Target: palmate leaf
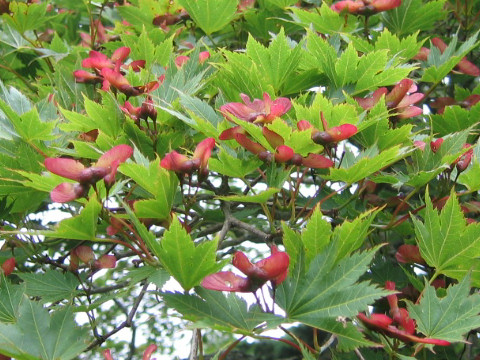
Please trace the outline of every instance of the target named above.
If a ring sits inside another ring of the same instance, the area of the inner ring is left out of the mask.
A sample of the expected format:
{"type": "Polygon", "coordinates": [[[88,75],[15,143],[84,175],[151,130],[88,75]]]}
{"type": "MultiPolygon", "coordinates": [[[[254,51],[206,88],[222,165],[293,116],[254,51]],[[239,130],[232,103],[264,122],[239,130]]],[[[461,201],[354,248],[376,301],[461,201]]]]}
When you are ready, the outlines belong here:
{"type": "Polygon", "coordinates": [[[265,74],[261,73],[252,59],[245,54],[241,54],[233,52],[225,51],[223,53],[228,62],[219,65],[219,71],[215,81],[225,94],[226,99],[233,101],[240,101],[239,93],[244,93],[255,98],[262,98],[264,92],[275,93],[267,83],[265,74]]]}
{"type": "Polygon", "coordinates": [[[46,15],[47,11],[47,3],[37,3],[27,4],[20,2],[14,2],[9,7],[10,13],[2,15],[3,20],[11,26],[15,28],[18,32],[22,34],[27,31],[37,29],[45,22],[51,17],[46,15]]]}
{"type": "Polygon", "coordinates": [[[22,304],[20,305],[18,321],[14,324],[6,324],[0,323],[0,353],[14,358],[20,360],[68,360],[73,358],[85,349],[87,345],[87,330],[76,327],[71,308],[70,307],[57,311],[55,311],[51,314],[38,303],[24,298],[22,304]]]}
{"type": "Polygon", "coordinates": [[[261,73],[265,74],[269,82],[276,91],[280,90],[282,86],[294,72],[298,66],[302,55],[302,44],[298,44],[295,48],[291,48],[282,28],[268,48],[264,47],[250,35],[246,46],[247,54],[257,66],[261,73]]]}
{"type": "Polygon", "coordinates": [[[240,195],[222,196],[218,196],[215,198],[225,201],[232,201],[248,203],[266,203],[272,196],[281,190],[277,188],[269,188],[257,194],[251,195],[240,195]]]}
{"type": "Polygon", "coordinates": [[[333,233],[332,241],[337,242],[338,246],[336,258],[339,260],[350,254],[361,246],[365,240],[370,226],[375,217],[380,210],[370,210],[360,215],[352,221],[345,220],[340,226],[336,226],[333,233]]]}
{"type": "Polygon", "coordinates": [[[266,326],[262,326],[262,329],[269,328],[274,328],[286,320],[276,315],[262,312],[257,306],[248,307],[246,301],[233,294],[225,296],[221,292],[196,288],[196,293],[200,296],[194,295],[186,295],[178,293],[162,293],[162,296],[169,307],[175,308],[179,312],[188,320],[199,322],[208,326],[226,331],[248,334],[252,332],[261,324],[266,322],[266,326]]]}
{"type": "Polygon", "coordinates": [[[221,149],[219,153],[217,154],[218,160],[214,158],[209,159],[209,166],[210,170],[217,172],[224,175],[232,177],[243,178],[254,171],[262,164],[261,160],[253,158],[243,159],[239,159],[235,157],[230,154],[225,150],[221,149]]]}
{"type": "Polygon", "coordinates": [[[29,111],[19,114],[11,107],[9,106],[7,102],[0,98],[0,112],[6,113],[6,117],[11,123],[15,129],[16,133],[23,138],[27,142],[35,140],[50,140],[55,139],[56,136],[52,135],[52,131],[55,127],[55,122],[43,122],[40,118],[39,114],[36,108],[31,108],[29,111]]]}
{"type": "Polygon", "coordinates": [[[432,121],[434,133],[441,137],[445,136],[445,135],[469,128],[478,122],[478,115],[480,112],[480,102],[468,109],[464,109],[457,105],[446,107],[443,114],[436,114],[432,115],[432,121]]]}
{"type": "Polygon", "coordinates": [[[461,148],[467,141],[469,135],[470,129],[466,130],[462,131],[443,137],[444,141],[438,151],[435,154],[431,149],[429,145],[425,147],[424,151],[416,151],[412,154],[413,164],[412,162],[413,173],[421,171],[429,171],[436,170],[443,166],[451,166],[449,165],[467,150],[461,148]]]}
{"type": "Polygon", "coordinates": [[[160,167],[160,161],[158,158],[151,162],[148,167],[134,163],[124,163],[120,165],[119,170],[121,173],[133,179],[139,185],[154,196],[152,199],[141,200],[134,203],[136,214],[139,218],[154,218],[165,219],[169,218],[171,209],[178,183],[178,179],[175,174],[160,167]]]}
{"type": "Polygon", "coordinates": [[[301,235],[301,240],[304,246],[306,262],[307,266],[330,242],[332,232],[330,223],[324,219],[319,207],[316,207],[315,211],[314,211],[301,235]]]}
{"type": "Polygon", "coordinates": [[[346,347],[355,346],[365,346],[369,344],[353,327],[343,328],[343,324],[334,321],[339,316],[345,317],[354,316],[364,310],[377,299],[389,293],[366,282],[357,283],[358,278],[367,271],[376,250],[352,255],[341,260],[335,265],[337,250],[335,243],[331,243],[323,252],[315,257],[307,271],[302,251],[296,265],[284,282],[277,288],[276,295],[277,302],[285,311],[290,321],[299,321],[306,324],[338,335],[340,340],[345,335],[346,347]]]}
{"type": "Polygon", "coordinates": [[[331,168],[329,175],[325,176],[325,178],[333,181],[340,181],[352,184],[388,166],[393,164],[408,155],[409,152],[396,146],[378,153],[373,156],[368,155],[376,152],[368,151],[370,152],[364,151],[365,156],[359,155],[359,159],[352,165],[346,168],[331,168]]]}
{"type": "Polygon", "coordinates": [[[476,161],[468,170],[460,174],[458,181],[461,184],[465,185],[471,192],[478,191],[480,188],[480,164],[476,161]]]}
{"type": "Polygon", "coordinates": [[[25,284],[17,285],[13,285],[7,280],[3,274],[0,277],[0,323],[15,323],[18,317],[18,313],[19,307],[23,298],[25,290],[25,284]]]}
{"type": "Polygon", "coordinates": [[[480,224],[474,224],[467,225],[456,196],[453,191],[440,214],[434,209],[427,190],[426,195],[426,209],[423,222],[416,218],[412,218],[415,226],[415,231],[421,254],[429,266],[435,267],[437,275],[441,273],[459,280],[463,278],[472,269],[473,283],[477,286],[480,282],[480,263],[478,259],[480,255],[480,224]]]}
{"type": "Polygon", "coordinates": [[[427,60],[427,65],[430,66],[426,68],[422,77],[421,81],[436,83],[441,81],[461,60],[469,52],[479,44],[476,41],[479,33],[478,31],[471,36],[456,50],[457,41],[457,37],[453,35],[452,39],[443,53],[442,53],[435,47],[431,45],[431,50],[427,60]]]}
{"type": "Polygon", "coordinates": [[[178,0],[179,4],[182,5],[195,22],[205,33],[209,35],[224,28],[230,21],[234,19],[237,9],[238,0],[178,0]]]}
{"type": "Polygon", "coordinates": [[[336,12],[330,9],[330,8],[326,3],[322,3],[322,6],[316,11],[309,11],[294,7],[290,9],[293,13],[294,20],[301,23],[306,28],[310,28],[310,25],[313,25],[314,29],[320,33],[325,34],[333,34],[338,32],[345,33],[353,32],[357,27],[358,20],[355,16],[347,14],[341,16],[336,12]]]}
{"type": "Polygon", "coordinates": [[[218,238],[211,241],[206,241],[196,246],[190,236],[181,225],[178,219],[174,217],[169,228],[164,234],[159,246],[155,246],[152,250],[159,259],[164,267],[182,286],[187,291],[194,286],[199,284],[204,277],[220,269],[225,264],[222,262],[216,263],[216,252],[218,244],[218,238]]]}
{"type": "Polygon", "coordinates": [[[76,293],[76,289],[79,284],[78,280],[72,273],[68,272],[64,274],[59,271],[51,270],[47,270],[44,274],[37,273],[39,274],[28,273],[20,274],[20,276],[26,285],[25,293],[30,296],[34,297],[38,297],[42,299],[42,302],[53,302],[61,300],[68,300],[73,298],[76,293]]]}
{"type": "Polygon", "coordinates": [[[79,240],[89,240],[94,241],[96,238],[96,234],[98,218],[102,207],[95,196],[91,196],[89,201],[79,215],[61,221],[58,226],[54,231],[41,231],[40,234],[45,236],[79,240]]]}
{"type": "Polygon", "coordinates": [[[334,255],[334,261],[338,261],[355,251],[363,244],[370,225],[379,210],[373,210],[365,212],[352,221],[345,220],[341,225],[335,227],[332,233],[332,225],[324,218],[318,206],[314,211],[309,221],[301,234],[298,233],[288,227],[286,223],[282,223],[282,228],[284,233],[283,242],[287,252],[290,256],[290,261],[289,270],[293,269],[300,254],[305,254],[305,262],[307,266],[311,261],[327,247],[331,242],[335,243],[337,253],[334,255]]]}
{"type": "Polygon", "coordinates": [[[394,9],[382,13],[383,20],[386,26],[390,31],[399,35],[410,34],[414,33],[420,30],[429,30],[435,23],[437,21],[445,17],[446,13],[444,6],[445,0],[430,1],[426,2],[419,0],[404,0],[400,6],[394,9]]]}
{"type": "Polygon", "coordinates": [[[379,50],[384,49],[389,51],[389,53],[398,57],[405,59],[409,59],[416,55],[420,49],[424,41],[417,42],[418,31],[413,34],[403,38],[400,38],[393,34],[386,27],[375,41],[375,50],[379,50]]]}
{"type": "Polygon", "coordinates": [[[334,318],[338,316],[353,316],[364,309],[375,300],[387,294],[385,291],[365,282],[356,284],[360,276],[368,270],[368,266],[376,252],[374,251],[359,253],[343,259],[335,265],[337,248],[333,242],[325,251],[315,257],[308,269],[304,271],[304,259],[297,263],[297,267],[277,290],[278,303],[286,312],[289,318],[297,321],[301,321],[325,318],[334,318]]]}
{"type": "MultiPolygon", "coordinates": [[[[346,104],[344,103],[334,105],[331,101],[321,93],[319,91],[315,96],[312,105],[308,107],[293,102],[293,107],[294,107],[297,119],[303,119],[307,120],[316,128],[320,130],[324,130],[320,115],[320,110],[324,115],[329,127],[332,127],[347,123],[356,125],[358,121],[358,117],[356,107],[357,105],[346,104]]],[[[322,148],[316,148],[320,151],[322,148]]]]}
{"type": "Polygon", "coordinates": [[[426,286],[419,304],[407,303],[409,314],[416,322],[418,331],[431,338],[436,338],[446,340],[451,342],[460,341],[464,341],[463,335],[471,330],[480,326],[480,294],[476,293],[470,295],[470,276],[465,276],[463,280],[459,283],[451,286],[447,289],[447,296],[438,299],[434,286],[426,286]]]}

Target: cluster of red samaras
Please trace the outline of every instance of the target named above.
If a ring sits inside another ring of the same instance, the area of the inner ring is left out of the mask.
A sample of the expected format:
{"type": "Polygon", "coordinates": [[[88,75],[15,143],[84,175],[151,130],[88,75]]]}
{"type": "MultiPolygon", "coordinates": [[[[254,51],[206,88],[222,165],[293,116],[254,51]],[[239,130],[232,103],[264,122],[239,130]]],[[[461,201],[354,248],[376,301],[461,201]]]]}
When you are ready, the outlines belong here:
{"type": "Polygon", "coordinates": [[[46,169],[55,174],[78,182],[77,183],[65,182],[58,185],[50,193],[52,201],[62,203],[74,200],[86,195],[91,185],[93,185],[98,181],[103,179],[106,185],[110,185],[114,183],[118,166],[129,158],[133,153],[133,148],[127,145],[118,145],[103,154],[96,163],[89,167],[85,167],[80,161],[68,158],[46,158],[44,162],[46,169]]]}
{"type": "MultiPolygon", "coordinates": [[[[415,321],[409,317],[409,313],[406,309],[398,307],[398,302],[397,295],[388,295],[387,298],[390,308],[389,312],[390,316],[383,314],[372,314],[368,317],[362,313],[358,314],[357,318],[365,324],[365,326],[372,330],[407,343],[411,342],[444,346],[450,345],[450,342],[444,340],[431,338],[422,338],[415,335],[416,327],[415,321]]],[[[395,283],[388,280],[385,284],[385,289],[395,291],[395,283]]]]}
{"type": "Polygon", "coordinates": [[[363,98],[354,98],[363,109],[368,110],[374,107],[383,96],[385,96],[385,102],[388,109],[394,111],[396,119],[407,119],[419,115],[423,112],[421,108],[413,105],[424,99],[424,94],[417,92],[417,87],[411,79],[403,79],[389,92],[386,87],[381,87],[374,92],[371,97],[363,98]]]}
{"type": "Polygon", "coordinates": [[[112,87],[128,96],[137,96],[155,90],[161,84],[162,80],[150,82],[142,86],[132,86],[124,75],[124,71],[129,68],[136,72],[145,66],[145,60],[139,60],[133,61],[128,64],[123,63],[130,53],[131,49],[127,47],[119,47],[109,59],[104,53],[93,50],[90,51],[89,56],[82,61],[82,67],[92,69],[94,73],[89,72],[85,70],[77,70],[73,72],[76,82],[82,83],[102,83],[102,89],[107,91],[112,87]]]}
{"type": "Polygon", "coordinates": [[[206,138],[198,144],[191,158],[179,153],[174,150],[166,154],[164,158],[160,161],[160,166],[168,170],[174,171],[178,174],[192,174],[193,172],[198,170],[198,174],[200,178],[205,178],[208,174],[208,160],[215,145],[215,138],[206,138]]]}
{"type": "MultiPolygon", "coordinates": [[[[264,126],[288,112],[292,105],[289,99],[285,98],[278,98],[273,101],[268,93],[264,93],[263,100],[255,99],[252,102],[248,96],[244,94],[240,95],[244,103],[229,103],[222,106],[220,110],[227,120],[232,121],[231,116],[232,115],[239,119],[262,126],[262,132],[265,138],[274,150],[273,154],[262,145],[250,139],[247,135],[244,129],[240,126],[236,126],[228,129],[222,132],[219,137],[220,140],[236,140],[238,144],[247,150],[256,155],[263,161],[299,165],[314,168],[328,168],[334,165],[333,161],[321,155],[312,153],[304,157],[294,152],[292,148],[284,144],[284,139],[280,135],[264,126]]],[[[325,146],[339,142],[352,136],[357,133],[357,128],[351,124],[344,124],[340,126],[329,128],[322,114],[323,125],[325,130],[321,131],[317,130],[307,120],[302,120],[297,123],[298,131],[311,131],[311,137],[314,142],[325,146]]]]}
{"type": "Polygon", "coordinates": [[[16,262],[14,257],[10,257],[12,258],[9,258],[2,263],[1,267],[0,276],[2,273],[5,277],[6,276],[10,275],[13,271],[16,265],[16,262]]]}
{"type": "Polygon", "coordinates": [[[229,271],[224,271],[212,274],[204,278],[201,284],[204,288],[218,291],[241,292],[255,292],[270,280],[275,287],[282,283],[288,274],[289,256],[286,252],[279,251],[275,245],[271,245],[271,256],[254,263],[252,263],[243,252],[236,252],[232,261],[233,265],[247,276],[246,278],[229,271]]]}
{"type": "Polygon", "coordinates": [[[367,16],[375,14],[384,11],[393,9],[399,7],[401,4],[401,0],[343,0],[332,4],[331,9],[338,13],[348,13],[358,15],[363,15],[367,16]]]}
{"type": "Polygon", "coordinates": [[[79,268],[79,261],[83,262],[88,266],[95,269],[99,269],[116,268],[116,256],[107,254],[102,255],[99,259],[96,259],[93,250],[88,246],[84,245],[80,245],[70,251],[70,270],[75,271],[79,268]]]}

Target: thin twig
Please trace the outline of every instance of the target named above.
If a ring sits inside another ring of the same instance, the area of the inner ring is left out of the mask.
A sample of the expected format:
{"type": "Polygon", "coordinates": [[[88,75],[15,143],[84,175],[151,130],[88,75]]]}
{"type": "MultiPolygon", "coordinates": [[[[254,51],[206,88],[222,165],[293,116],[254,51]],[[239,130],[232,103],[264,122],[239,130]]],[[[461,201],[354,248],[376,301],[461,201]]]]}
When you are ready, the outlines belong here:
{"type": "Polygon", "coordinates": [[[358,349],[355,349],[354,351],[357,356],[360,360],[365,360],[365,359],[362,355],[358,349]]]}
{"type": "Polygon", "coordinates": [[[191,347],[190,351],[189,360],[197,360],[198,358],[199,341],[201,336],[200,329],[197,329],[197,328],[193,330],[191,342],[191,347]]]}
{"type": "Polygon", "coordinates": [[[126,327],[131,327],[132,325],[133,319],[146,292],[149,283],[145,282],[131,309],[128,315],[126,320],[117,327],[112,330],[106,334],[101,336],[93,342],[87,347],[86,352],[101,344],[107,340],[107,339],[121,330],[126,327]]]}
{"type": "Polygon", "coordinates": [[[326,350],[332,345],[336,338],[336,335],[334,334],[332,334],[326,342],[320,347],[319,352],[319,360],[320,360],[320,354],[321,354],[326,350]]]}

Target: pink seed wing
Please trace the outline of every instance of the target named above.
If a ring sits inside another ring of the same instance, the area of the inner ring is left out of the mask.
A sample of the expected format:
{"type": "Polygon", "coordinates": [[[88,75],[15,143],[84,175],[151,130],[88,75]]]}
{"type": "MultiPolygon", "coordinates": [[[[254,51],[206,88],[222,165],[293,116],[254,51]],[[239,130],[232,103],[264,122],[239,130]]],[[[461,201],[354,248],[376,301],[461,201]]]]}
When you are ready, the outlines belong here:
{"type": "Polygon", "coordinates": [[[83,164],[78,161],[73,159],[63,158],[46,158],[44,162],[46,169],[55,174],[69,179],[80,181],[80,177],[85,167],[83,164]]]}

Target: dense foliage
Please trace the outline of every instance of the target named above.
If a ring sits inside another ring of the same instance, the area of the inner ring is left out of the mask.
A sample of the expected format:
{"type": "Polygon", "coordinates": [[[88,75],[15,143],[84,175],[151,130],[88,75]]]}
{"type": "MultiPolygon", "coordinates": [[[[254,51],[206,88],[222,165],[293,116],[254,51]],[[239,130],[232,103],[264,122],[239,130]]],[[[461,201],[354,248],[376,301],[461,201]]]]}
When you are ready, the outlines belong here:
{"type": "Polygon", "coordinates": [[[191,359],[214,358],[383,359],[474,359],[480,352],[477,329],[480,325],[480,224],[480,147],[477,142],[480,116],[480,53],[477,40],[480,29],[480,2],[471,0],[345,0],[334,3],[318,0],[171,0],[91,1],[63,0],[0,1],[0,354],[0,358],[35,360],[149,358],[154,354],[184,354],[187,342],[191,359]]]}

